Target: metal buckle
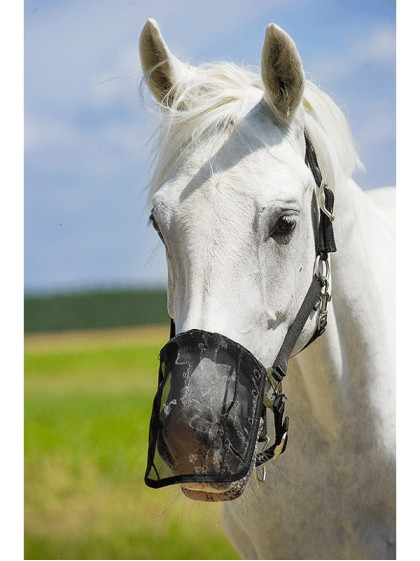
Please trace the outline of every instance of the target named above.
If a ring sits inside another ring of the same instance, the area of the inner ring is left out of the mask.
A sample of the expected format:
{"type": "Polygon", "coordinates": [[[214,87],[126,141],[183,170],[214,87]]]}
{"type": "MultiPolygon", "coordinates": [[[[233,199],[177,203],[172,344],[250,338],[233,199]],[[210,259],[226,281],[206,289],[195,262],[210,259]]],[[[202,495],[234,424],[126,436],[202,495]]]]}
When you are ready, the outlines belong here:
{"type": "Polygon", "coordinates": [[[331,300],[331,294],[328,290],[329,288],[329,284],[326,280],[325,288],[324,286],[324,291],[321,296],[322,300],[321,301],[321,306],[319,314],[317,327],[319,332],[324,329],[327,321],[328,309],[328,304],[331,300]]]}
{"type": "Polygon", "coordinates": [[[317,198],[319,206],[321,210],[329,219],[332,223],[334,220],[334,216],[333,212],[331,212],[326,208],[326,204],[325,189],[328,185],[326,181],[322,180],[319,186],[316,191],[317,198]]]}
{"type": "MultiPolygon", "coordinates": [[[[255,477],[257,481],[257,482],[261,484],[265,482],[266,478],[266,468],[264,464],[262,467],[262,472],[260,476],[259,470],[258,472],[259,467],[255,467],[255,477]]],[[[266,449],[267,448],[270,441],[270,439],[267,434],[266,439],[264,445],[261,451],[262,454],[266,449]]]]}
{"type": "Polygon", "coordinates": [[[264,395],[264,402],[265,406],[271,410],[273,410],[273,405],[278,396],[282,393],[282,381],[278,382],[273,375],[273,368],[269,367],[266,371],[267,375],[267,380],[269,381],[271,388],[268,388],[264,395]]]}
{"type": "Polygon", "coordinates": [[[288,431],[285,431],[282,437],[280,442],[276,447],[274,451],[273,459],[276,459],[284,450],[288,434],[288,431]]]}
{"type": "Polygon", "coordinates": [[[330,283],[331,274],[329,262],[328,258],[324,260],[318,254],[315,261],[314,270],[314,275],[322,280],[323,284],[323,291],[321,294],[321,303],[317,327],[318,331],[322,330],[325,326],[327,320],[328,310],[328,304],[331,300],[330,283]]]}

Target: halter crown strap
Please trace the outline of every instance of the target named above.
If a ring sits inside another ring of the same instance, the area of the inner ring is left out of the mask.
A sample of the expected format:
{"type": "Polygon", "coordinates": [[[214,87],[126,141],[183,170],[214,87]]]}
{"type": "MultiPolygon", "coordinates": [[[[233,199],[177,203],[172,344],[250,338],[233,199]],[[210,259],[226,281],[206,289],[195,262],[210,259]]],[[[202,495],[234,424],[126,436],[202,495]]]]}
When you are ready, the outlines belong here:
{"type": "Polygon", "coordinates": [[[319,227],[317,253],[322,256],[331,252],[337,252],[335,242],[332,223],[334,219],[333,211],[334,203],[334,194],[327,186],[326,182],[323,180],[314,148],[305,131],[305,139],[306,147],[305,162],[310,168],[318,190],[318,200],[320,204],[321,211],[319,227]]]}

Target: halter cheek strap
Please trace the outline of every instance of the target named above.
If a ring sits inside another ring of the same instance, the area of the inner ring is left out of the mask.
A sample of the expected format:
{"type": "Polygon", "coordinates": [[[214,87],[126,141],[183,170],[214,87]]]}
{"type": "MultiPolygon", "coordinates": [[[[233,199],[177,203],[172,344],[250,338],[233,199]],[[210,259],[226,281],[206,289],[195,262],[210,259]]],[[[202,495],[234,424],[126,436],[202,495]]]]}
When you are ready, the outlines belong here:
{"type": "MultiPolygon", "coordinates": [[[[306,348],[320,336],[325,331],[327,324],[327,306],[331,299],[329,288],[330,272],[329,253],[336,251],[333,227],[333,219],[334,195],[322,178],[314,149],[307,135],[305,133],[306,151],[305,161],[311,170],[316,184],[318,202],[320,209],[320,217],[318,235],[316,242],[316,254],[313,279],[302,304],[293,322],[290,326],[272,368],[267,369],[267,377],[271,387],[265,401],[266,407],[272,410],[274,415],[275,440],[271,447],[257,454],[256,465],[257,467],[284,452],[287,445],[289,420],[287,416],[283,419],[286,395],[282,392],[282,381],[287,372],[287,365],[293,350],[306,322],[313,311],[319,309],[319,314],[317,327],[313,335],[300,352],[306,348]]],[[[266,428],[266,415],[264,415],[264,430],[258,441],[268,443],[266,428]]],[[[265,471],[262,479],[257,472],[258,481],[263,481],[265,477],[265,471]]]]}
{"type": "Polygon", "coordinates": [[[330,268],[329,261],[329,253],[336,252],[336,248],[333,229],[333,219],[334,195],[322,178],[313,146],[305,133],[306,149],[305,161],[310,168],[316,183],[317,197],[320,209],[320,216],[318,234],[316,242],[316,254],[313,279],[309,289],[294,321],[288,331],[273,365],[274,370],[279,370],[283,377],[286,375],[287,365],[294,347],[310,314],[321,306],[317,328],[314,334],[302,349],[303,350],[318,338],[325,331],[327,323],[327,306],[332,297],[329,291],[330,268]]]}

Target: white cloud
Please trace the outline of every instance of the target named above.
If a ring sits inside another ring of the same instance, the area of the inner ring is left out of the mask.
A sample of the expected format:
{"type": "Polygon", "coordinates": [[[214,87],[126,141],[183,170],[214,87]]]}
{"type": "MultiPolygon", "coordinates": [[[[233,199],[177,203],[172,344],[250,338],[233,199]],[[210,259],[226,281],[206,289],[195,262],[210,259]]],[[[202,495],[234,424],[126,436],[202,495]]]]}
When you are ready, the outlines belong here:
{"type": "Polygon", "coordinates": [[[366,149],[372,150],[376,148],[381,142],[395,140],[395,114],[393,109],[386,101],[380,100],[369,105],[370,113],[370,119],[360,126],[360,130],[359,139],[366,149]]]}
{"type": "Polygon", "coordinates": [[[384,64],[394,66],[395,64],[396,52],[396,36],[395,27],[388,25],[379,25],[374,28],[372,34],[368,37],[367,37],[365,42],[357,46],[355,50],[358,51],[359,56],[367,62],[374,64],[384,64]]]}
{"type": "Polygon", "coordinates": [[[339,52],[325,55],[321,57],[318,55],[314,55],[310,67],[312,72],[317,75],[322,76],[327,71],[329,75],[333,75],[336,81],[345,79],[353,75],[357,76],[362,66],[373,65],[377,68],[381,66],[393,69],[395,66],[395,58],[396,38],[394,25],[386,24],[376,24],[371,30],[370,34],[358,40],[353,40],[348,44],[346,49],[339,52]]]}

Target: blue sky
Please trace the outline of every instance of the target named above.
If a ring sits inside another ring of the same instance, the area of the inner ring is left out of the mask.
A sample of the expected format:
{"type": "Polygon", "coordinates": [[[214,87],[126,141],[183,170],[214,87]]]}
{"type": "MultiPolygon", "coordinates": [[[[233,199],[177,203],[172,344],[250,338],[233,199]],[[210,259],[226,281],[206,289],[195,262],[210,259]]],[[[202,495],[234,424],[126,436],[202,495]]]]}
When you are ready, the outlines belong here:
{"type": "Polygon", "coordinates": [[[384,0],[259,0],[189,1],[83,0],[27,1],[25,5],[25,288],[28,292],[72,290],[97,287],[166,286],[166,268],[164,255],[154,231],[147,224],[149,215],[145,191],[150,174],[149,142],[155,123],[140,101],[138,90],[141,74],[137,48],[139,32],[148,16],[157,19],[167,43],[178,57],[191,63],[225,59],[259,65],[266,24],[276,22],[293,37],[299,49],[307,75],[338,102],[349,120],[366,171],[355,178],[364,189],[395,183],[395,2],[384,0]]]}

